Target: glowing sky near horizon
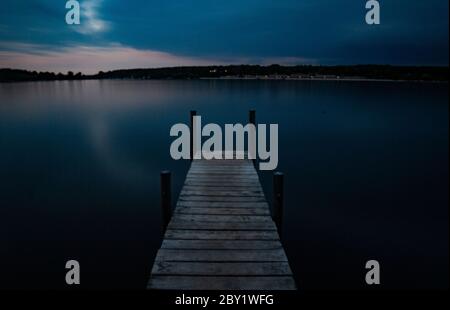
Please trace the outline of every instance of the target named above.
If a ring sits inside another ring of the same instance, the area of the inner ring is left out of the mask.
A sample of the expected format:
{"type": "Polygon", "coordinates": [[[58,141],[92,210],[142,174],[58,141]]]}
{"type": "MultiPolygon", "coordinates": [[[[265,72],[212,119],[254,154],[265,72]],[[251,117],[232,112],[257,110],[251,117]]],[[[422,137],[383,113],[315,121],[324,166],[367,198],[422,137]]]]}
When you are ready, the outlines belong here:
{"type": "Polygon", "coordinates": [[[42,71],[65,72],[69,70],[77,72],[90,73],[115,69],[191,65],[238,64],[358,64],[448,65],[448,0],[410,0],[380,1],[382,6],[381,26],[369,26],[364,22],[365,10],[365,1],[343,0],[239,0],[218,1],[200,0],[157,1],[149,0],[80,0],[82,14],[80,27],[65,24],[65,1],[45,0],[0,0],[0,68],[17,68],[42,71]]]}

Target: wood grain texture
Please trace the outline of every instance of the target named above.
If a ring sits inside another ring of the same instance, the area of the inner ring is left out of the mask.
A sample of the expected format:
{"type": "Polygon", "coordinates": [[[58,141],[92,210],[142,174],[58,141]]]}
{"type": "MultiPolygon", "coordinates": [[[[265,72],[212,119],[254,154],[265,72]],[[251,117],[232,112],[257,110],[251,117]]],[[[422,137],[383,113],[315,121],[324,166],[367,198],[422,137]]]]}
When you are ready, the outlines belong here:
{"type": "Polygon", "coordinates": [[[276,231],[230,231],[196,230],[167,230],[165,234],[165,240],[171,240],[169,239],[180,240],[279,240],[279,237],[276,231]]]}
{"type": "Polygon", "coordinates": [[[173,214],[154,262],[148,285],[148,289],[179,290],[295,290],[296,286],[287,258],[275,225],[270,215],[269,208],[256,171],[251,160],[194,160],[188,173],[173,214]]]}
{"type": "Polygon", "coordinates": [[[148,288],[151,289],[176,290],[263,290],[267,291],[274,290],[295,290],[296,286],[292,276],[264,277],[242,277],[236,276],[222,277],[212,276],[208,277],[176,276],[161,276],[155,275],[149,283],[148,288]]]}

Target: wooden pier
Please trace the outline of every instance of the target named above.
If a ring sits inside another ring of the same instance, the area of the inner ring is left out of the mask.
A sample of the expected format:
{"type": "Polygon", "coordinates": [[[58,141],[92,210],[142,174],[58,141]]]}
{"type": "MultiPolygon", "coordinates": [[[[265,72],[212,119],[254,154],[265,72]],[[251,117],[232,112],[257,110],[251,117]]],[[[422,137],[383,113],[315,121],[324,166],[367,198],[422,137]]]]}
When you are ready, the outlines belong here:
{"type": "MultiPolygon", "coordinates": [[[[167,212],[163,215],[168,222],[163,241],[155,259],[148,285],[148,289],[179,290],[295,290],[296,286],[285,252],[281,243],[277,228],[270,214],[269,206],[265,198],[257,173],[251,160],[193,160],[172,216],[167,212]]],[[[166,189],[162,192],[163,200],[170,196],[170,186],[166,187],[171,178],[163,175],[162,182],[166,189]]]]}

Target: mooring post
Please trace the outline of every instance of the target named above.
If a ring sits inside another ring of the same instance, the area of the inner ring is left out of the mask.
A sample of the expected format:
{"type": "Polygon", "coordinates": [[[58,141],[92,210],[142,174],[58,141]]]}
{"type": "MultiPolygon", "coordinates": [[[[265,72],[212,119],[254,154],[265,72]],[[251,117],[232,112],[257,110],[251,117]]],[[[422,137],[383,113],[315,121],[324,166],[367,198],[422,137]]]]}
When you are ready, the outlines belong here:
{"type": "Polygon", "coordinates": [[[279,172],[275,172],[273,178],[273,219],[277,227],[280,237],[281,238],[282,233],[283,211],[283,202],[284,198],[283,189],[283,181],[284,177],[283,173],[279,172]]]}
{"type": "Polygon", "coordinates": [[[171,172],[166,170],[161,172],[161,202],[162,224],[162,228],[164,234],[171,218],[172,213],[171,202],[171,172]]]}
{"type": "MultiPolygon", "coordinates": [[[[249,124],[252,124],[256,126],[256,111],[252,109],[253,110],[249,110],[249,124]]],[[[256,160],[254,157],[252,160],[254,167],[256,164],[256,160]]],[[[256,141],[256,136],[254,137],[249,137],[249,140],[254,139],[255,143],[256,141]]],[[[254,154],[252,155],[256,156],[256,154],[254,154]]],[[[256,149],[256,144],[255,147],[256,149]]]]}
{"type": "Polygon", "coordinates": [[[194,134],[194,118],[197,114],[198,113],[194,110],[191,110],[190,113],[190,159],[192,162],[194,155],[194,134]]]}
{"type": "Polygon", "coordinates": [[[256,111],[254,110],[250,110],[249,113],[249,123],[255,125],[256,125],[256,111]]]}

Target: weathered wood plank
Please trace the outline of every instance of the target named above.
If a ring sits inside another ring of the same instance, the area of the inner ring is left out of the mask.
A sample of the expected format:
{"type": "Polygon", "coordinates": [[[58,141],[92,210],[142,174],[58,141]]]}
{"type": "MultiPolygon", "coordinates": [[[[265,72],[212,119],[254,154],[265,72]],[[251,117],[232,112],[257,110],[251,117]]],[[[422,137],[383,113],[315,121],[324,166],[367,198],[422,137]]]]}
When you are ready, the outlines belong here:
{"type": "Polygon", "coordinates": [[[185,179],[185,185],[187,181],[189,183],[193,183],[196,185],[201,185],[201,183],[216,184],[220,184],[224,185],[228,184],[239,185],[251,185],[255,186],[259,184],[259,180],[255,178],[232,177],[226,178],[228,177],[190,177],[190,176],[185,179]]]}
{"type": "Polygon", "coordinates": [[[273,223],[271,217],[267,215],[200,215],[182,214],[178,214],[176,218],[177,221],[205,222],[236,223],[273,223]]]}
{"type": "Polygon", "coordinates": [[[192,169],[188,171],[188,174],[205,175],[223,175],[221,174],[230,175],[230,174],[237,175],[246,175],[254,177],[258,176],[258,175],[255,170],[245,169],[240,169],[235,167],[231,167],[229,168],[214,169],[202,168],[198,168],[192,169]]]}
{"type": "Polygon", "coordinates": [[[195,190],[185,189],[185,188],[181,191],[180,195],[183,196],[216,196],[239,197],[257,197],[264,198],[264,196],[262,192],[258,190],[208,190],[210,191],[195,190]]]}
{"type": "Polygon", "coordinates": [[[243,240],[171,240],[167,239],[163,241],[161,248],[164,249],[174,249],[197,250],[258,250],[277,249],[282,248],[280,241],[271,241],[267,240],[263,241],[243,240]]]}
{"type": "Polygon", "coordinates": [[[223,171],[227,172],[231,171],[239,173],[243,173],[244,172],[246,173],[257,174],[256,170],[252,167],[247,165],[240,165],[236,166],[228,165],[224,165],[220,166],[216,165],[206,165],[202,166],[192,166],[189,170],[189,172],[196,172],[196,171],[209,173],[210,172],[219,171],[223,171]]]}
{"type": "Polygon", "coordinates": [[[219,186],[230,187],[251,186],[259,186],[259,183],[255,183],[254,181],[250,181],[234,180],[232,183],[221,180],[217,181],[211,180],[206,180],[208,181],[203,180],[189,179],[191,180],[186,180],[184,184],[186,185],[197,186],[219,186]]]}
{"type": "Polygon", "coordinates": [[[152,274],[155,275],[180,275],[203,276],[284,276],[292,275],[288,262],[253,262],[249,263],[243,262],[236,262],[232,263],[226,262],[170,262],[160,261],[153,265],[152,274]]]}
{"type": "Polygon", "coordinates": [[[264,202],[266,198],[262,197],[247,197],[241,196],[241,197],[219,196],[198,196],[190,195],[184,196],[186,195],[180,195],[178,200],[185,201],[197,201],[218,202],[264,202]]]}
{"type": "Polygon", "coordinates": [[[295,282],[291,276],[263,277],[202,277],[180,276],[153,276],[150,281],[148,288],[152,289],[171,290],[295,290],[296,288],[295,282]]]}
{"type": "Polygon", "coordinates": [[[244,172],[249,173],[256,174],[256,170],[252,166],[246,165],[237,165],[239,166],[233,165],[234,166],[229,165],[225,166],[213,165],[193,165],[189,170],[189,172],[196,172],[196,171],[209,173],[210,172],[218,171],[229,172],[231,171],[240,173],[244,172]]]}
{"type": "Polygon", "coordinates": [[[189,171],[187,175],[187,178],[193,178],[191,177],[200,178],[226,178],[228,177],[237,179],[238,178],[248,178],[256,180],[259,178],[257,174],[256,173],[238,172],[231,171],[227,170],[229,171],[217,171],[201,172],[189,171]]]}
{"type": "Polygon", "coordinates": [[[231,179],[245,181],[251,181],[255,183],[255,185],[259,184],[259,177],[256,175],[241,173],[240,174],[234,173],[220,173],[215,174],[199,173],[188,173],[186,176],[186,180],[189,179],[191,180],[194,179],[204,180],[202,179],[214,180],[231,179]]]}
{"type": "Polygon", "coordinates": [[[186,177],[186,181],[201,181],[205,182],[206,181],[224,182],[230,183],[234,181],[239,182],[253,182],[255,185],[258,184],[259,180],[258,178],[253,176],[247,175],[239,175],[231,174],[228,176],[221,174],[223,175],[197,175],[191,174],[186,177]]]}
{"type": "Polygon", "coordinates": [[[216,160],[212,159],[214,160],[195,160],[191,163],[191,167],[189,168],[204,167],[218,167],[222,166],[235,167],[241,167],[248,168],[252,166],[248,160],[216,160]]]}
{"type": "Polygon", "coordinates": [[[274,223],[264,222],[238,222],[232,223],[228,222],[202,222],[186,221],[175,219],[170,222],[167,229],[200,230],[251,230],[256,231],[263,230],[268,231],[266,230],[276,231],[276,227],[274,223]]]}
{"type": "Polygon", "coordinates": [[[255,192],[263,194],[263,190],[259,185],[255,184],[247,184],[241,185],[233,184],[233,186],[230,185],[220,184],[196,185],[186,184],[183,187],[182,191],[191,191],[200,192],[203,194],[226,191],[224,192],[232,192],[234,193],[244,191],[255,192]]]}
{"type": "Polygon", "coordinates": [[[232,175],[243,176],[256,177],[259,175],[253,169],[253,171],[249,169],[248,170],[238,169],[228,168],[230,169],[203,169],[195,168],[197,169],[193,169],[189,170],[188,175],[232,175]]]}
{"type": "Polygon", "coordinates": [[[180,214],[203,215],[270,215],[269,209],[263,208],[234,208],[200,207],[177,207],[174,212],[174,214],[180,214]]]}
{"type": "Polygon", "coordinates": [[[222,184],[216,185],[212,184],[204,185],[192,185],[186,184],[183,186],[183,190],[191,190],[202,191],[206,192],[212,190],[234,191],[232,190],[240,191],[238,190],[258,191],[263,192],[261,187],[259,184],[249,185],[235,185],[231,184],[227,185],[222,184]]]}
{"type": "Polygon", "coordinates": [[[234,262],[238,261],[243,262],[286,262],[287,260],[284,250],[281,248],[276,249],[262,250],[224,250],[220,251],[202,250],[188,250],[166,249],[160,249],[155,260],[158,261],[178,261],[201,262],[234,262]]]}
{"type": "Polygon", "coordinates": [[[191,167],[198,166],[205,166],[209,165],[213,166],[228,165],[237,166],[241,165],[245,165],[246,167],[250,164],[252,164],[252,161],[247,159],[241,160],[243,159],[230,159],[222,160],[216,159],[213,159],[209,160],[195,160],[191,163],[191,167]]]}
{"type": "Polygon", "coordinates": [[[232,167],[234,168],[227,168],[217,169],[209,168],[211,169],[205,168],[198,168],[190,169],[188,173],[195,174],[205,174],[209,175],[214,174],[227,174],[225,175],[231,174],[246,175],[257,176],[257,174],[253,168],[253,170],[249,169],[236,168],[232,167]]]}
{"type": "Polygon", "coordinates": [[[268,210],[268,205],[266,201],[256,202],[237,202],[223,201],[219,202],[201,201],[185,201],[179,200],[177,203],[177,207],[200,207],[223,208],[267,208],[268,210]]]}
{"type": "Polygon", "coordinates": [[[276,231],[226,231],[192,230],[176,230],[168,229],[165,234],[165,239],[190,240],[279,240],[279,237],[276,231]]]}

